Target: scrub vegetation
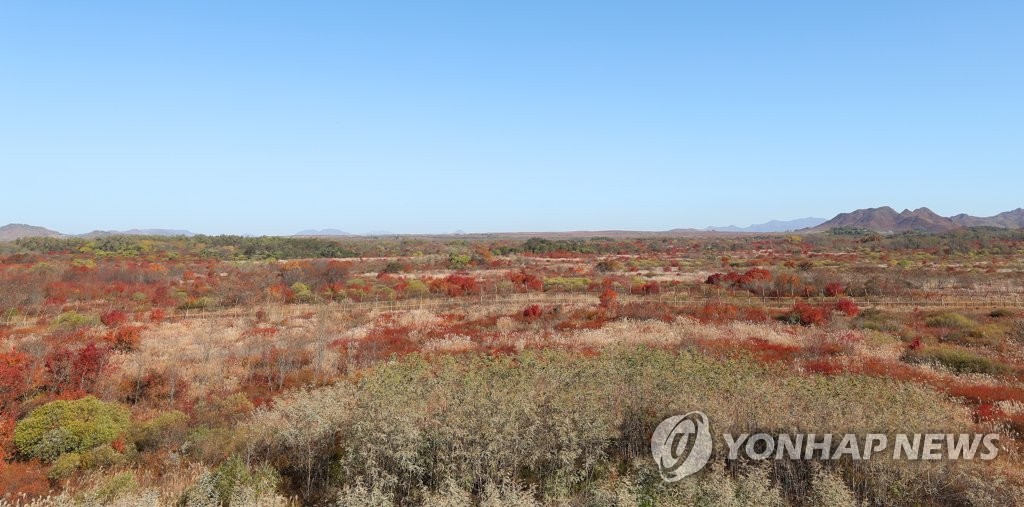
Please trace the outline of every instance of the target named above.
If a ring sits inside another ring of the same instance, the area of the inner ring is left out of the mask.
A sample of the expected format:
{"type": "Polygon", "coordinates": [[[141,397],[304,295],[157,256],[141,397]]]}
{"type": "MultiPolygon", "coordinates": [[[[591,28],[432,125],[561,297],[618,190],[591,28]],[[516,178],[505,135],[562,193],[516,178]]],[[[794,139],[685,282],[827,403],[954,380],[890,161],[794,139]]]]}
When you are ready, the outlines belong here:
{"type": "Polygon", "coordinates": [[[282,505],[597,505],[1014,505],[1024,503],[1024,478],[1019,456],[1024,414],[1024,232],[978,228],[943,233],[882,235],[849,230],[809,235],[743,235],[518,238],[513,236],[297,238],[181,237],[33,238],[0,246],[0,505],[282,505]],[[999,433],[1000,456],[991,461],[848,460],[730,460],[720,440],[706,470],[677,483],[664,483],[650,455],[650,435],[663,418],[696,410],[708,413],[716,439],[723,433],[999,433]]]}

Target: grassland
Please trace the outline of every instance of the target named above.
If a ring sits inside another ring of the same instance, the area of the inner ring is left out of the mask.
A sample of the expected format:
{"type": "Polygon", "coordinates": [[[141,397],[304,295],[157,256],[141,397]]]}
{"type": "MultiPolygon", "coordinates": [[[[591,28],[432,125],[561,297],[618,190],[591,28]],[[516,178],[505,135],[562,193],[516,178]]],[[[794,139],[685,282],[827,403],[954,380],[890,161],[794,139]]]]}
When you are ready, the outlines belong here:
{"type": "Polygon", "coordinates": [[[0,493],[10,505],[1012,505],[1024,502],[1019,447],[1024,429],[1024,233],[991,229],[966,229],[944,234],[849,234],[551,239],[510,237],[293,239],[240,237],[36,239],[0,245],[0,493]],[[1001,454],[995,461],[755,461],[726,459],[719,441],[710,468],[680,483],[662,483],[648,450],[650,433],[664,417],[694,410],[707,412],[718,435],[723,432],[1000,433],[1001,454]]]}

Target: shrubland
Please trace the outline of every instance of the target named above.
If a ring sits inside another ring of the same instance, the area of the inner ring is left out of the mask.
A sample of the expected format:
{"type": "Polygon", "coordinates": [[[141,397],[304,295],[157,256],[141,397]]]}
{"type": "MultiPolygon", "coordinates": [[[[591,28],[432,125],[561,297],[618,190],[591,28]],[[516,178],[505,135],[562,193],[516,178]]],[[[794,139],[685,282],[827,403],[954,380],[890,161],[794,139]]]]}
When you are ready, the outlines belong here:
{"type": "Polygon", "coordinates": [[[1018,449],[1024,426],[1024,264],[1016,253],[1024,244],[1018,231],[970,230],[938,235],[872,235],[854,231],[815,235],[602,238],[404,237],[363,239],[202,237],[170,238],[31,239],[3,246],[0,263],[0,492],[7,503],[58,505],[1012,505],[1022,502],[1018,449]],[[649,435],[662,418],[695,410],[709,414],[714,433],[998,432],[1002,456],[993,462],[892,460],[752,462],[726,459],[721,441],[707,470],[676,484],[663,483],[649,455],[649,435]]]}

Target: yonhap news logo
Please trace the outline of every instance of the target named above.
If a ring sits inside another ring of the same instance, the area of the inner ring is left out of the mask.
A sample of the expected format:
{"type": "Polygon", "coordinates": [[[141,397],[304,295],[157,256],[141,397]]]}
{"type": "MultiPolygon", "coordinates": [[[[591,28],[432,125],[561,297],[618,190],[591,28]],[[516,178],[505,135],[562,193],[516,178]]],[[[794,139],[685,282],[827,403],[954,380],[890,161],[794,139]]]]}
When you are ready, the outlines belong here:
{"type": "MultiPolygon", "coordinates": [[[[1000,449],[998,445],[999,435],[995,433],[956,434],[926,433],[889,435],[880,433],[850,434],[783,433],[777,435],[765,433],[735,435],[723,432],[722,440],[727,448],[726,460],[736,460],[742,457],[754,461],[769,460],[836,460],[840,459],[867,460],[880,455],[889,456],[894,460],[992,460],[998,456],[1000,449]]],[[[678,481],[703,469],[711,459],[714,445],[708,416],[702,412],[695,411],[687,414],[669,417],[658,425],[651,438],[651,451],[663,480],[670,482],[678,481]]]]}
{"type": "Polygon", "coordinates": [[[712,441],[708,418],[704,413],[695,411],[685,415],[669,417],[660,423],[651,438],[651,450],[663,479],[668,482],[675,482],[700,470],[706,465],[712,454],[712,441]]]}

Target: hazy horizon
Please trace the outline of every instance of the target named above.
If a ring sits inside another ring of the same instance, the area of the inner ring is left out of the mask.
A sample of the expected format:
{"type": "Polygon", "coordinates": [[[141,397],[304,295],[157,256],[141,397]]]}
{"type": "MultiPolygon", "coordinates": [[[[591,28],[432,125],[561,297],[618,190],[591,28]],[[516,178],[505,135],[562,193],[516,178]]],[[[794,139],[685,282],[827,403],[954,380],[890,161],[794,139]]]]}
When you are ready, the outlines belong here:
{"type": "MultiPolygon", "coordinates": [[[[175,227],[140,227],[136,226],[121,229],[103,228],[95,228],[84,231],[54,230],[63,234],[72,235],[86,235],[91,233],[126,232],[137,234],[147,231],[162,233],[177,233],[217,235],[266,236],[320,235],[380,236],[393,235],[440,235],[463,234],[507,234],[530,233],[593,232],[613,231],[632,232],[666,232],[676,229],[715,232],[784,232],[812,227],[830,220],[841,214],[862,210],[845,210],[828,217],[815,217],[811,216],[785,219],[767,219],[754,223],[709,225],[693,227],[678,227],[667,229],[621,229],[605,228],[575,229],[498,230],[470,230],[458,229],[447,231],[405,232],[407,231],[374,229],[365,231],[346,229],[335,227],[307,227],[288,233],[257,233],[235,230],[209,231],[200,231],[175,227]],[[758,227],[779,224],[794,224],[793,228],[779,229],[772,231],[756,229],[758,227]],[[817,222],[812,225],[807,224],[808,221],[817,222]],[[756,230],[740,231],[752,228],[756,230]]],[[[55,229],[44,224],[16,222],[11,222],[5,225],[22,225],[55,229]]],[[[983,218],[979,215],[965,212],[938,215],[946,217],[962,214],[983,218]]],[[[906,211],[914,211],[919,208],[901,208],[888,206],[897,212],[906,211]]],[[[1005,212],[1018,211],[1019,207],[1005,212]]],[[[865,208],[877,209],[883,206],[865,208]]]]}
{"type": "Polygon", "coordinates": [[[1021,3],[856,3],[612,4],[527,2],[505,5],[387,3],[370,5],[176,2],[164,5],[93,2],[60,4],[16,3],[6,5],[0,21],[0,163],[3,177],[0,223],[27,223],[68,233],[139,228],[173,228],[205,233],[290,235],[304,229],[334,228],[357,234],[376,229],[404,233],[695,229],[834,215],[863,207],[930,208],[938,214],[989,216],[1019,207],[1024,157],[1024,71],[1017,62],[1024,49],[1021,3]]]}

